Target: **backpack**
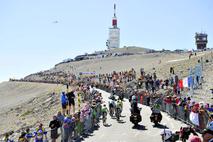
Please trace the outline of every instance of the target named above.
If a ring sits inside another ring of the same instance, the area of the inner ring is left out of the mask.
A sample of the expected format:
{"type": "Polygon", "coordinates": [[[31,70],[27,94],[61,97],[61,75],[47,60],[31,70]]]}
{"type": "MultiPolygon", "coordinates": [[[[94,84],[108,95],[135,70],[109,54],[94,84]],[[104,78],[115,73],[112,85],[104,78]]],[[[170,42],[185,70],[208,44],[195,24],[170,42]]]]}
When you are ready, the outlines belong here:
{"type": "Polygon", "coordinates": [[[61,97],[61,103],[63,104],[67,104],[68,101],[67,96],[62,94],[61,97]]]}

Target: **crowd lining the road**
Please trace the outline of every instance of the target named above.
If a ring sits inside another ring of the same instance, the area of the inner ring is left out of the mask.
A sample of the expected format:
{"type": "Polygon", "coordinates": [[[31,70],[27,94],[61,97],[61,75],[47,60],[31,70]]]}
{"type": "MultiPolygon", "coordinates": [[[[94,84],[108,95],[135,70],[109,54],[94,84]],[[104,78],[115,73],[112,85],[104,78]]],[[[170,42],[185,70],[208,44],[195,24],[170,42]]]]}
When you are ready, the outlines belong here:
{"type": "MultiPolygon", "coordinates": [[[[82,77],[78,82],[84,82],[79,85],[78,89],[65,93],[65,92],[61,94],[62,106],[62,112],[58,112],[57,116],[53,116],[53,119],[50,123],[50,135],[53,142],[58,138],[58,134],[57,129],[59,128],[61,132],[61,139],[63,142],[67,142],[78,138],[82,135],[88,134],[96,127],[98,122],[101,115],[101,110],[102,98],[100,93],[93,90],[90,90],[94,88],[89,86],[93,84],[99,88],[111,92],[120,93],[116,95],[123,95],[128,98],[135,93],[138,97],[138,102],[150,106],[158,102],[161,106],[161,109],[169,114],[174,118],[178,118],[181,111],[182,118],[180,120],[187,122],[189,122],[189,112],[199,113],[199,124],[195,125],[191,123],[197,130],[202,130],[206,129],[207,123],[212,122],[213,118],[212,119],[213,106],[210,104],[198,103],[194,102],[190,96],[186,97],[187,96],[182,94],[184,93],[178,85],[178,77],[171,78],[164,80],[158,79],[156,72],[147,74],[143,70],[140,70],[140,78],[137,80],[136,77],[136,72],[133,68],[130,71],[116,72],[115,71],[109,74],[104,74],[89,76],[82,77]],[[78,105],[80,105],[79,101],[80,102],[84,102],[84,106],[78,106],[79,109],[76,114],[75,108],[76,100],[78,101],[78,105]],[[65,105],[63,101],[63,96],[67,99],[65,105]],[[131,84],[136,80],[136,84],[131,84]],[[163,89],[166,92],[162,92],[163,89]],[[73,99],[76,97],[77,95],[77,99],[73,99]],[[130,89],[128,92],[128,87],[130,89]]],[[[28,129],[20,135],[19,141],[26,142],[34,138],[36,142],[41,142],[40,141],[36,141],[37,137],[42,136],[42,141],[45,141],[47,132],[44,128],[42,124],[39,125],[34,133],[31,133],[28,129]]],[[[46,78],[45,81],[39,81],[42,82],[56,82],[50,78],[46,78]]],[[[8,132],[5,136],[5,141],[9,141],[8,132]]],[[[212,130],[206,130],[207,132],[210,131],[212,134],[212,130]]],[[[77,79],[74,75],[72,79],[77,79]]],[[[71,84],[66,83],[67,87],[71,84]]]]}

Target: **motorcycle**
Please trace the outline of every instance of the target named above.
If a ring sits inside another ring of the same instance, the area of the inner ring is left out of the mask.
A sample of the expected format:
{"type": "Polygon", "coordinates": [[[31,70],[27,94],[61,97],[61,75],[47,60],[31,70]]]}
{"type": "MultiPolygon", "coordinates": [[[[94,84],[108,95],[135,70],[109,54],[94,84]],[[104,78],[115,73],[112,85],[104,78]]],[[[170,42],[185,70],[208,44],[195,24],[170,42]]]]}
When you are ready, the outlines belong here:
{"type": "Polygon", "coordinates": [[[131,111],[130,122],[131,122],[135,125],[133,126],[137,126],[140,121],[141,123],[142,119],[142,118],[140,114],[141,108],[138,108],[137,111],[134,112],[131,108],[131,111]]]}
{"type": "Polygon", "coordinates": [[[150,117],[151,123],[152,121],[155,125],[156,126],[160,123],[162,119],[162,115],[159,113],[153,113],[150,117]]]}
{"type": "Polygon", "coordinates": [[[141,115],[136,113],[132,113],[130,117],[130,121],[136,126],[138,125],[138,123],[142,121],[142,119],[141,115]]]}

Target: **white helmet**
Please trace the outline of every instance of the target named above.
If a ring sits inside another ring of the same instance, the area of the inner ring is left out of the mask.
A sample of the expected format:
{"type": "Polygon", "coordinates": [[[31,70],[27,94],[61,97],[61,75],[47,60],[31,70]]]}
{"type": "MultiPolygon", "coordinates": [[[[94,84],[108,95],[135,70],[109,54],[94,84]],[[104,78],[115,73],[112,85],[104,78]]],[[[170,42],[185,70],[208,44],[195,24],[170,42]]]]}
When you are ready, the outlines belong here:
{"type": "Polygon", "coordinates": [[[132,100],[136,100],[136,96],[134,94],[132,97],[132,100]]]}
{"type": "Polygon", "coordinates": [[[172,137],[172,131],[169,129],[166,129],[162,130],[160,134],[162,135],[162,139],[165,140],[167,140],[172,137]]]}

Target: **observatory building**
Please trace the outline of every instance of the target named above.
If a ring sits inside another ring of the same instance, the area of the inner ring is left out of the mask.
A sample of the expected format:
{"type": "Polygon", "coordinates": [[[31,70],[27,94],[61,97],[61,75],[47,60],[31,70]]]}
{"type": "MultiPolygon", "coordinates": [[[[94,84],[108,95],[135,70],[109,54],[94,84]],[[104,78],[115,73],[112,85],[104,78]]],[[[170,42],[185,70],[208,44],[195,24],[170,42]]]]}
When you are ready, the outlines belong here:
{"type": "Polygon", "coordinates": [[[207,37],[208,35],[204,33],[195,33],[195,40],[197,48],[197,50],[205,50],[206,48],[207,43],[208,43],[207,37]]]}
{"type": "Polygon", "coordinates": [[[109,37],[106,43],[106,47],[107,46],[109,50],[115,48],[119,48],[120,44],[120,30],[117,25],[116,9],[116,4],[114,4],[114,17],[112,19],[112,26],[113,27],[109,28],[109,37]]]}

